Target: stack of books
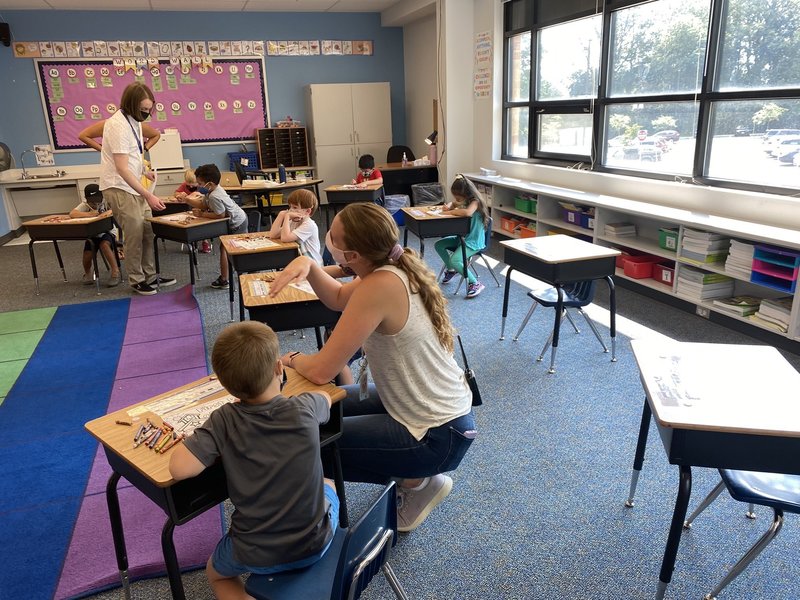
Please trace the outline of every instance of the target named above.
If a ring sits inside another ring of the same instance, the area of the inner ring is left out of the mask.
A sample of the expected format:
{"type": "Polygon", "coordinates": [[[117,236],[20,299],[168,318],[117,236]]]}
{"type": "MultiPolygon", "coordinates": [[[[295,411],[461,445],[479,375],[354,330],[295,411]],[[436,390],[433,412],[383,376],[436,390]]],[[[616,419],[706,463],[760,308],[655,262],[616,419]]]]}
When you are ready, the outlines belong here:
{"type": "Polygon", "coordinates": [[[676,287],[676,292],[689,300],[698,301],[729,297],[733,295],[735,281],[727,275],[707,272],[687,266],[682,266],[679,271],[676,287]]]}
{"type": "Polygon", "coordinates": [[[757,312],[748,317],[760,325],[773,330],[784,333],[788,332],[792,301],[792,296],[786,296],[784,297],[769,299],[763,299],[757,312]]]}
{"type": "Polygon", "coordinates": [[[730,243],[729,253],[725,262],[725,272],[737,277],[747,280],[751,278],[753,259],[756,245],[732,239],[730,243]]]}
{"type": "Polygon", "coordinates": [[[713,305],[722,312],[732,314],[741,317],[746,317],[755,313],[759,308],[762,298],[743,295],[726,298],[716,299],[713,300],[713,305]]]}
{"type": "Polygon", "coordinates": [[[620,222],[618,223],[610,223],[605,225],[605,235],[624,237],[636,236],[636,227],[633,223],[625,222],[620,222]]]}
{"type": "Polygon", "coordinates": [[[718,263],[724,262],[729,252],[730,242],[730,238],[721,234],[695,230],[684,228],[680,254],[681,258],[698,265],[718,263]]]}

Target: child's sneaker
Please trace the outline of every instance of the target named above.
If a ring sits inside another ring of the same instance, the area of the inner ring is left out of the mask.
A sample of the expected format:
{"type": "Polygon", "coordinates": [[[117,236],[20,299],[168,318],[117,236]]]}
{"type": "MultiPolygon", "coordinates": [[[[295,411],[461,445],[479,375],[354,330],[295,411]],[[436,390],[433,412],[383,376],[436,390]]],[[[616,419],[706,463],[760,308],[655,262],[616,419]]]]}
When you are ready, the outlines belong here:
{"type": "Polygon", "coordinates": [[[94,280],[92,272],[88,273],[84,273],[82,280],[83,285],[90,285],[94,284],[94,280]]]}
{"type": "Polygon", "coordinates": [[[457,273],[457,271],[453,270],[446,270],[441,280],[441,284],[446,284],[450,282],[457,273]]]}
{"type": "Polygon", "coordinates": [[[446,475],[438,474],[427,479],[422,489],[417,491],[397,486],[397,531],[402,532],[408,532],[418,527],[438,504],[450,493],[453,483],[452,479],[446,475]]]}
{"type": "Polygon", "coordinates": [[[484,290],[485,286],[479,282],[473,284],[469,284],[466,297],[469,298],[473,298],[477,296],[484,290]]]}
{"type": "Polygon", "coordinates": [[[203,253],[211,253],[211,245],[209,241],[207,240],[203,240],[201,244],[201,247],[200,252],[203,253]]]}
{"type": "Polygon", "coordinates": [[[211,287],[215,289],[228,289],[229,285],[228,281],[220,276],[216,280],[211,283],[211,287]]]}

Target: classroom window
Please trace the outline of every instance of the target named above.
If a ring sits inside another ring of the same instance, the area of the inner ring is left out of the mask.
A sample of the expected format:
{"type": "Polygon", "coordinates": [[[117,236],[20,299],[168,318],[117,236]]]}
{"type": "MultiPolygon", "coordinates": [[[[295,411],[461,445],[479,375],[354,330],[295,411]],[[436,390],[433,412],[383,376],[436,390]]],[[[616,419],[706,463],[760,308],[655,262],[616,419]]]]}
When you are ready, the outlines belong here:
{"type": "Polygon", "coordinates": [[[650,0],[607,0],[603,3],[571,0],[556,4],[540,0],[510,0],[505,6],[506,69],[503,158],[570,166],[578,159],[590,164],[592,169],[669,180],[677,178],[702,184],[796,195],[800,189],[800,159],[794,160],[794,142],[774,139],[777,130],[800,137],[800,47],[800,0],[650,0]]]}

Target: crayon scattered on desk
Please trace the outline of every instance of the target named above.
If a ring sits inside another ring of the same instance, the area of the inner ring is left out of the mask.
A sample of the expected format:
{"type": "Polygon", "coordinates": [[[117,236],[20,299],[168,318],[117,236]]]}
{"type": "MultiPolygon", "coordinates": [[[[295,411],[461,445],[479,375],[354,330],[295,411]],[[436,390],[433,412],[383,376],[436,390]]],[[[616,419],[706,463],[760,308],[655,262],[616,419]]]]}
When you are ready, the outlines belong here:
{"type": "Polygon", "coordinates": [[[149,449],[153,449],[160,438],[163,435],[163,431],[159,430],[158,430],[148,445],[149,449]]]}
{"type": "Polygon", "coordinates": [[[176,438],[174,439],[163,448],[161,449],[161,453],[163,454],[183,440],[185,436],[185,434],[181,434],[176,438]]]}
{"type": "Polygon", "coordinates": [[[119,419],[115,420],[115,423],[119,425],[132,426],[132,421],[131,421],[119,419]]]}
{"type": "Polygon", "coordinates": [[[172,440],[172,436],[168,433],[165,433],[161,438],[154,448],[155,452],[158,453],[172,440]]]}

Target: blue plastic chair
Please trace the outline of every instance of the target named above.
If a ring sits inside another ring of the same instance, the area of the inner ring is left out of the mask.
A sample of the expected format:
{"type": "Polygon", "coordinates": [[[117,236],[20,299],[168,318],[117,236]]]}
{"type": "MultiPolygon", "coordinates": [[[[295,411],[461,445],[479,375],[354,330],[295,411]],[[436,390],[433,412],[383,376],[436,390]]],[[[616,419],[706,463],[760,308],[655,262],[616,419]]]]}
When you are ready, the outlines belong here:
{"type": "Polygon", "coordinates": [[[308,568],[271,575],[251,575],[246,584],[246,591],[258,600],[287,600],[310,599],[352,600],[359,598],[377,572],[382,570],[397,599],[408,600],[407,596],[388,562],[391,549],[396,543],[397,531],[396,485],[393,481],[354,526],[347,528],[339,528],[328,550],[320,560],[308,568]]]}
{"type": "Polygon", "coordinates": [[[717,586],[703,598],[712,600],[744,570],[766,547],[775,537],[783,526],[783,512],[800,514],[800,476],[746,471],[720,469],[721,481],[700,504],[684,523],[685,528],[690,528],[696,517],[716,499],[725,487],[735,500],[753,505],[762,505],[773,509],[774,517],[770,527],[731,569],[717,586]]]}
{"type": "MultiPolygon", "coordinates": [[[[564,314],[577,334],[581,333],[570,314],[568,309],[575,308],[584,318],[603,348],[603,351],[607,353],[608,349],[602,339],[595,325],[582,309],[593,301],[596,288],[596,280],[592,280],[574,283],[563,287],[563,300],[564,314]]],[[[535,310],[539,305],[555,309],[558,301],[558,292],[554,287],[529,291],[527,295],[535,301],[512,340],[516,342],[529,321],[535,310]]],[[[554,335],[552,331],[537,359],[538,363],[542,361],[544,356],[551,344],[554,335]]],[[[555,356],[551,358],[550,373],[555,372],[555,356]]]]}

